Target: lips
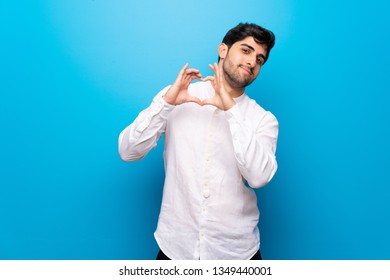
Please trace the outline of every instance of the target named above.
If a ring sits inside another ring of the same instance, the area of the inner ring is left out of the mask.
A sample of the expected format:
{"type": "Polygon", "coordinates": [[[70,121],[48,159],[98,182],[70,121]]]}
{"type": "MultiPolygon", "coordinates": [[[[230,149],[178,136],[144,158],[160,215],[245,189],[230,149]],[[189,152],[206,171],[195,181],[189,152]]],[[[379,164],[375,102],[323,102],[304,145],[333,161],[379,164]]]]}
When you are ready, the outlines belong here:
{"type": "Polygon", "coordinates": [[[253,73],[251,69],[242,65],[240,65],[240,68],[244,70],[247,74],[252,75],[253,73]]]}

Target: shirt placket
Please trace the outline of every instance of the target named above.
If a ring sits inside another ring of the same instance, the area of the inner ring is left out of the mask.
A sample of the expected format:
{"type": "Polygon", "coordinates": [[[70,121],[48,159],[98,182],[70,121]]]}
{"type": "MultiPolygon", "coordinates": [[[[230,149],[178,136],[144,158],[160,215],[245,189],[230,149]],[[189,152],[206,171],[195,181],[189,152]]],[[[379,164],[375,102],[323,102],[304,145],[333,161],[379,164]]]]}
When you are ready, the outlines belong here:
{"type": "Polygon", "coordinates": [[[213,174],[212,169],[213,168],[212,161],[213,161],[212,156],[216,153],[212,150],[215,149],[214,145],[215,133],[217,129],[218,121],[220,110],[216,109],[213,113],[212,117],[207,133],[206,143],[204,153],[203,176],[201,185],[202,187],[202,201],[201,210],[200,217],[201,215],[200,224],[199,238],[200,250],[200,258],[207,258],[202,252],[202,246],[207,233],[207,219],[206,217],[208,213],[208,201],[212,193],[211,183],[212,181],[211,174],[213,174]]]}

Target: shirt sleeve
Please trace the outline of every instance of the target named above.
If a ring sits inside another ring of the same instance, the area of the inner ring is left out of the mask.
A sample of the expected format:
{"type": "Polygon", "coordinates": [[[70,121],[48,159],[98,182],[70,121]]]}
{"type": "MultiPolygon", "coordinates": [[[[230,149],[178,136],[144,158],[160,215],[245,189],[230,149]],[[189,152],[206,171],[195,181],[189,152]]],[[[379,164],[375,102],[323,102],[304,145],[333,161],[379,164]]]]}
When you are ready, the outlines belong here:
{"type": "Polygon", "coordinates": [[[235,155],[240,172],[244,178],[252,188],[259,188],[267,184],[273,177],[277,169],[277,163],[275,155],[278,135],[278,122],[272,113],[266,111],[260,122],[254,127],[252,120],[246,120],[238,105],[234,105],[230,110],[226,111],[226,116],[230,127],[235,155]]]}
{"type": "Polygon", "coordinates": [[[167,91],[169,87],[166,87],[158,93],[156,97],[153,100],[150,106],[141,112],[139,114],[132,124],[128,126],[120,133],[118,141],[118,148],[120,157],[125,161],[134,161],[142,159],[148,152],[156,146],[159,139],[165,131],[168,114],[176,107],[165,102],[162,97],[167,91]]]}

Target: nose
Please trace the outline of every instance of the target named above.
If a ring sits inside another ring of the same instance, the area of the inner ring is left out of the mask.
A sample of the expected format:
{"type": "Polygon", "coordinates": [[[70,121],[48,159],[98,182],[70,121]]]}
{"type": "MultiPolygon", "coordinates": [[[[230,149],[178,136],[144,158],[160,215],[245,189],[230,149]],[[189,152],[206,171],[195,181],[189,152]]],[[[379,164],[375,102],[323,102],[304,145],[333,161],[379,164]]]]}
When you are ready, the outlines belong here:
{"type": "Polygon", "coordinates": [[[248,56],[247,63],[248,66],[252,67],[252,68],[256,66],[257,60],[256,55],[250,55],[252,56],[248,56]]]}

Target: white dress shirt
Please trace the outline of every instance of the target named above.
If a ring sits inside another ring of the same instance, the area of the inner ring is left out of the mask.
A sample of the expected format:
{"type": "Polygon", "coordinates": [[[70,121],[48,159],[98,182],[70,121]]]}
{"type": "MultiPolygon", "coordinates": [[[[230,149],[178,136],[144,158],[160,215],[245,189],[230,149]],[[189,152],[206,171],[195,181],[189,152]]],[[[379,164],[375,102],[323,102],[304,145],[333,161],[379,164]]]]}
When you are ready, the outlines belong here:
{"type": "MultiPolygon", "coordinates": [[[[175,106],[166,103],[162,97],[170,87],[166,87],[154,98],[150,106],[141,112],[132,124],[123,130],[119,137],[119,154],[124,161],[133,161],[141,159],[156,145],[161,135],[165,132],[164,163],[166,176],[164,186],[162,202],[155,238],[162,251],[171,259],[249,259],[259,250],[260,240],[258,227],[259,213],[256,196],[253,188],[259,188],[268,183],[276,172],[277,166],[275,155],[278,132],[278,123],[274,115],[266,111],[244,93],[239,97],[234,99],[237,104],[227,111],[223,111],[211,105],[200,106],[194,102],[175,106]]],[[[189,93],[203,100],[215,94],[210,82],[197,82],[189,85],[189,93]]]]}

